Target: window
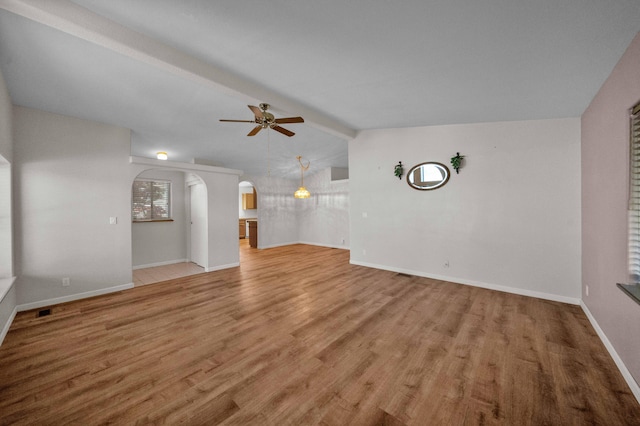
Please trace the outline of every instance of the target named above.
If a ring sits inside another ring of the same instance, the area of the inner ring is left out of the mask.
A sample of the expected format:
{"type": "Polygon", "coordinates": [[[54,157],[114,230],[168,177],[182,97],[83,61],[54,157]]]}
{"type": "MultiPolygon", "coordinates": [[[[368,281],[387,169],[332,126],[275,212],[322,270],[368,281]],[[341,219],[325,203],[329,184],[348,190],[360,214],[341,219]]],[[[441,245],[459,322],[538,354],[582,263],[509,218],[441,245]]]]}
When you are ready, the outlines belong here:
{"type": "Polygon", "coordinates": [[[635,106],[631,109],[630,130],[630,184],[629,207],[629,268],[631,277],[634,282],[640,282],[640,103],[635,106]]]}
{"type": "Polygon", "coordinates": [[[133,184],[132,195],[132,213],[133,221],[154,221],[171,220],[170,198],[171,194],[171,181],[152,180],[136,179],[133,184]]]}

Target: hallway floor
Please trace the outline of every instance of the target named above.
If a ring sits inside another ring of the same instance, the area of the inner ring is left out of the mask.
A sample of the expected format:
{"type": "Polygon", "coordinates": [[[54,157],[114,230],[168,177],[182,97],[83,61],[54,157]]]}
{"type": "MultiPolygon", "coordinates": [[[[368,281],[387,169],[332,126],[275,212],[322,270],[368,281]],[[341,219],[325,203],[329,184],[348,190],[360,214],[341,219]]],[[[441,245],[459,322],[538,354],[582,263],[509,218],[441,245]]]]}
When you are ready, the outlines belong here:
{"type": "Polygon", "coordinates": [[[204,268],[192,262],[181,262],[179,263],[141,269],[133,270],[133,278],[135,287],[139,286],[146,285],[197,274],[205,272],[204,268]]]}
{"type": "MultiPolygon", "coordinates": [[[[179,263],[141,269],[133,270],[133,280],[136,287],[188,276],[206,272],[204,268],[192,262],[181,262],[179,263]]],[[[249,239],[240,239],[240,255],[246,255],[250,252],[249,239]]]]}

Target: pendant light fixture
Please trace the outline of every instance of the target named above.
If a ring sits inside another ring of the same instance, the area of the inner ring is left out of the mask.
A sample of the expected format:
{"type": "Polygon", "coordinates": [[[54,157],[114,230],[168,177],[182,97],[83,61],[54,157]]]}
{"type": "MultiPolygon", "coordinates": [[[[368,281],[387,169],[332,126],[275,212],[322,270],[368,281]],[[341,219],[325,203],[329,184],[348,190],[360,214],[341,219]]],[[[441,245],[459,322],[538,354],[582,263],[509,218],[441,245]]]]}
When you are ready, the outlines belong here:
{"type": "Polygon", "coordinates": [[[310,193],[304,186],[303,177],[304,171],[308,170],[310,166],[310,160],[306,166],[304,166],[301,160],[302,156],[298,156],[296,157],[300,164],[301,172],[301,183],[300,187],[296,190],[294,194],[294,198],[303,199],[309,198],[310,197],[310,193]]]}

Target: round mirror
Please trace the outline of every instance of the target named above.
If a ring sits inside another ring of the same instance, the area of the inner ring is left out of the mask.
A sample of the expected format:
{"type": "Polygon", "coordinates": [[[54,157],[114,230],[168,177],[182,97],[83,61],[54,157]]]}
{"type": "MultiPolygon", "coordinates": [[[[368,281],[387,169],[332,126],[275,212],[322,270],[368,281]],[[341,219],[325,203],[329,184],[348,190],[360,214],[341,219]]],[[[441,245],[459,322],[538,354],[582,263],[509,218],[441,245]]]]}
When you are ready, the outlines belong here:
{"type": "Polygon", "coordinates": [[[446,184],[450,176],[449,169],[443,164],[435,162],[426,162],[417,165],[410,169],[406,176],[408,184],[414,189],[423,190],[431,190],[439,188],[446,184]]]}

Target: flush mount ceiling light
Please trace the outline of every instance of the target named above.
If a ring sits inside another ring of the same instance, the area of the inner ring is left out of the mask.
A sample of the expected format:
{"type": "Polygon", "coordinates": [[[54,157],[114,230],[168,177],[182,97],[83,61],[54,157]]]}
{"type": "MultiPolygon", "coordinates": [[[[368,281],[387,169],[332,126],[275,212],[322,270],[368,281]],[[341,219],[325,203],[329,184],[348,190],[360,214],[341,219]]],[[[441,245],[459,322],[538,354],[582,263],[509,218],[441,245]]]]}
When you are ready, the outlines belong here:
{"type": "Polygon", "coordinates": [[[301,186],[296,190],[294,194],[294,198],[303,199],[309,198],[310,197],[310,193],[304,186],[303,179],[303,175],[304,171],[308,170],[310,166],[310,160],[306,166],[304,166],[301,160],[302,156],[298,156],[295,158],[297,158],[300,164],[301,170],[301,186]]]}
{"type": "Polygon", "coordinates": [[[157,159],[160,160],[167,160],[168,158],[168,156],[166,152],[160,151],[162,152],[157,152],[157,159]]]}

